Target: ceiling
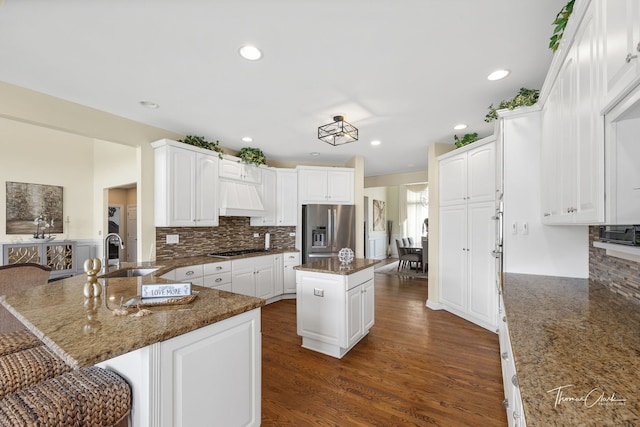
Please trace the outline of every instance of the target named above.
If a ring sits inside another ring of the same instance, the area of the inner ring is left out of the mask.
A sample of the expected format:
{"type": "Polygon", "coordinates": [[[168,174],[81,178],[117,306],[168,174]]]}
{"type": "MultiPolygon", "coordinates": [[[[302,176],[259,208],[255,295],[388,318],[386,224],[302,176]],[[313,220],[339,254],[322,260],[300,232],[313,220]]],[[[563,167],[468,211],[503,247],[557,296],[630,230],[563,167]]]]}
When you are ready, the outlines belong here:
{"type": "Polygon", "coordinates": [[[478,132],[482,138],[493,133],[493,124],[483,122],[488,106],[515,95],[520,87],[541,88],[553,54],[547,47],[553,28],[551,22],[567,0],[196,0],[28,0],[0,0],[0,80],[185,135],[199,135],[236,150],[246,146],[261,147],[268,160],[333,163],[343,164],[356,155],[364,157],[365,177],[427,169],[427,145],[434,143],[453,143],[454,134],[478,132]],[[317,139],[317,126],[329,123],[339,113],[360,130],[358,141],[335,148],[317,139]],[[263,58],[252,63],[238,56],[239,47],[251,43],[263,50],[263,58]],[[500,67],[512,71],[504,80],[487,81],[487,75],[500,67]],[[143,108],[140,101],[159,103],[159,109],[143,108]],[[459,122],[469,125],[463,132],[452,129],[459,122]],[[244,136],[253,137],[253,143],[242,142],[244,136]],[[372,140],[382,141],[380,146],[369,145],[372,140]]]}

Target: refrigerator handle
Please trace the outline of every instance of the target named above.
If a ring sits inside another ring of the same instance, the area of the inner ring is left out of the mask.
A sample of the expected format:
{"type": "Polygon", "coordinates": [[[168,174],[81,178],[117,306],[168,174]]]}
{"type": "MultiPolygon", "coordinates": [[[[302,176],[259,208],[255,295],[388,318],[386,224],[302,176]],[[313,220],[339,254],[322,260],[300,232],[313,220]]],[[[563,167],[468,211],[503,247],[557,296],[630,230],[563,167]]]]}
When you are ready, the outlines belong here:
{"type": "Polygon", "coordinates": [[[332,220],[331,209],[327,210],[327,233],[326,240],[327,238],[326,247],[331,249],[332,251],[333,249],[333,243],[332,239],[333,233],[333,225],[332,220]]]}
{"type": "Polygon", "coordinates": [[[333,226],[332,228],[333,236],[332,238],[333,250],[336,251],[340,249],[336,247],[337,237],[337,227],[335,226],[337,223],[337,210],[335,207],[333,210],[332,208],[333,214],[333,223],[332,221],[333,226]]]}

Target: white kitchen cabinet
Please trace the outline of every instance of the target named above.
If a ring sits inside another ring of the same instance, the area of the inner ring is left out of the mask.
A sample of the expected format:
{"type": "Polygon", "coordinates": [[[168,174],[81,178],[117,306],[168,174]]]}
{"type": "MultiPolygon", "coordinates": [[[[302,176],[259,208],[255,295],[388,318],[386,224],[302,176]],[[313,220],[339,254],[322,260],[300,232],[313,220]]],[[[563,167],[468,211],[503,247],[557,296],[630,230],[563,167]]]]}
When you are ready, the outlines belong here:
{"type": "Polygon", "coordinates": [[[195,285],[203,285],[203,278],[204,274],[203,265],[199,264],[200,265],[195,265],[176,268],[173,272],[173,277],[175,281],[182,282],[187,282],[191,283],[195,285]]]}
{"type": "Polygon", "coordinates": [[[281,226],[297,226],[298,192],[298,172],[294,169],[276,169],[276,225],[281,226]]]}
{"type": "Polygon", "coordinates": [[[160,343],[160,368],[157,373],[160,380],[160,426],[185,427],[207,424],[225,426],[259,426],[261,422],[261,343],[260,310],[257,309],[171,339],[160,343]]]}
{"type": "Polygon", "coordinates": [[[443,155],[440,164],[440,205],[443,206],[471,201],[487,201],[494,200],[496,191],[495,176],[495,137],[489,137],[443,155]]]}
{"type": "Polygon", "coordinates": [[[491,252],[495,249],[496,230],[495,211],[495,138],[480,142],[479,146],[470,145],[461,153],[450,153],[440,156],[440,197],[449,203],[441,203],[440,212],[439,297],[442,308],[490,330],[495,330],[496,325],[497,295],[495,284],[495,260],[491,252]],[[454,181],[462,176],[466,178],[461,185],[454,181]]]}
{"type": "Polygon", "coordinates": [[[218,157],[214,154],[209,154],[206,150],[169,140],[163,139],[151,144],[154,149],[155,162],[154,211],[156,227],[187,226],[218,226],[217,202],[218,194],[218,157]]]}
{"type": "Polygon", "coordinates": [[[294,294],[296,291],[296,273],[294,267],[300,264],[300,254],[297,252],[288,252],[283,254],[283,294],[294,294]]]}
{"type": "Polygon", "coordinates": [[[221,178],[239,181],[252,184],[260,184],[262,175],[261,174],[261,169],[254,165],[244,163],[238,158],[231,156],[225,155],[221,161],[220,159],[219,176],[221,178]]]}
{"type": "Polygon", "coordinates": [[[543,222],[547,224],[589,224],[604,222],[604,121],[600,111],[602,103],[602,59],[598,43],[596,18],[592,6],[587,11],[576,34],[571,47],[563,63],[543,110],[542,170],[543,188],[543,222]]]}
{"type": "MultiPolygon", "coordinates": [[[[507,412],[508,427],[526,427],[526,421],[524,415],[524,410],[519,388],[513,354],[505,312],[502,310],[498,325],[498,329],[503,385],[505,398],[503,404],[507,412]]],[[[500,306],[504,307],[502,300],[500,306]]]]}
{"type": "Polygon", "coordinates": [[[256,297],[266,299],[276,296],[275,285],[275,275],[273,255],[253,257],[242,259],[232,260],[232,292],[256,297]]]}
{"type": "Polygon", "coordinates": [[[296,270],[297,297],[297,332],[302,338],[302,347],[335,357],[341,358],[366,335],[374,323],[374,269],[372,267],[347,275],[333,274],[302,270],[296,270]]]}
{"type": "Polygon", "coordinates": [[[277,178],[275,169],[264,167],[266,168],[260,168],[259,172],[262,174],[261,183],[258,187],[258,192],[260,196],[266,213],[265,216],[257,217],[251,217],[250,221],[250,225],[255,226],[270,226],[277,225],[276,220],[277,203],[276,194],[276,180],[277,178]]]}
{"type": "Polygon", "coordinates": [[[231,261],[225,261],[223,262],[209,263],[203,265],[203,272],[202,285],[207,287],[232,292],[232,286],[231,261]]]}
{"type": "Polygon", "coordinates": [[[371,279],[361,285],[347,291],[347,346],[355,345],[368,330],[373,326],[374,320],[374,300],[375,300],[373,279],[371,279]]]}
{"type": "Polygon", "coordinates": [[[331,168],[304,166],[298,166],[298,198],[300,204],[354,204],[354,170],[351,168],[331,168]]]}
{"type": "Polygon", "coordinates": [[[273,254],[274,272],[274,295],[282,295],[284,291],[284,262],[283,258],[284,258],[283,254],[273,254]]]}
{"type": "Polygon", "coordinates": [[[605,70],[606,94],[606,105],[612,105],[621,99],[636,85],[640,82],[640,3],[636,0],[598,0],[598,4],[601,21],[605,70]]]}

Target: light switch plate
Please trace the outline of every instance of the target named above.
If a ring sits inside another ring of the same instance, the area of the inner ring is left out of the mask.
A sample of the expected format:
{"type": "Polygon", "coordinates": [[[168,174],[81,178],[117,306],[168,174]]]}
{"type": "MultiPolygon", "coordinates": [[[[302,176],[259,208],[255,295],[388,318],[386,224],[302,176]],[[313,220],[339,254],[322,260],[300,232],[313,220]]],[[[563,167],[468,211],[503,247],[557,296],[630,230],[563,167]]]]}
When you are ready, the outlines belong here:
{"type": "Polygon", "coordinates": [[[255,238],[259,237],[259,233],[254,233],[253,236],[255,238]]]}
{"type": "Polygon", "coordinates": [[[289,235],[289,237],[295,237],[295,232],[290,232],[289,235]]]}
{"type": "Polygon", "coordinates": [[[166,235],[166,244],[178,244],[179,242],[179,235],[175,234],[173,235],[166,235]]]}

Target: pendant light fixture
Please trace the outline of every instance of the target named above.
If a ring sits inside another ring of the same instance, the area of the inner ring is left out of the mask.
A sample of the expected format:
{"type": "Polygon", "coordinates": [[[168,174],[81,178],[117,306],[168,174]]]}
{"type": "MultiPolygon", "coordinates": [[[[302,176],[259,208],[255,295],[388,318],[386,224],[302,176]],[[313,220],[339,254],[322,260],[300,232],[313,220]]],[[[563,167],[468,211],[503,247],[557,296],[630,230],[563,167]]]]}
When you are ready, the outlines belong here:
{"type": "Polygon", "coordinates": [[[344,116],[341,115],[333,116],[334,122],[318,127],[318,139],[319,139],[331,145],[336,146],[356,141],[358,140],[358,129],[344,120],[344,116]]]}

